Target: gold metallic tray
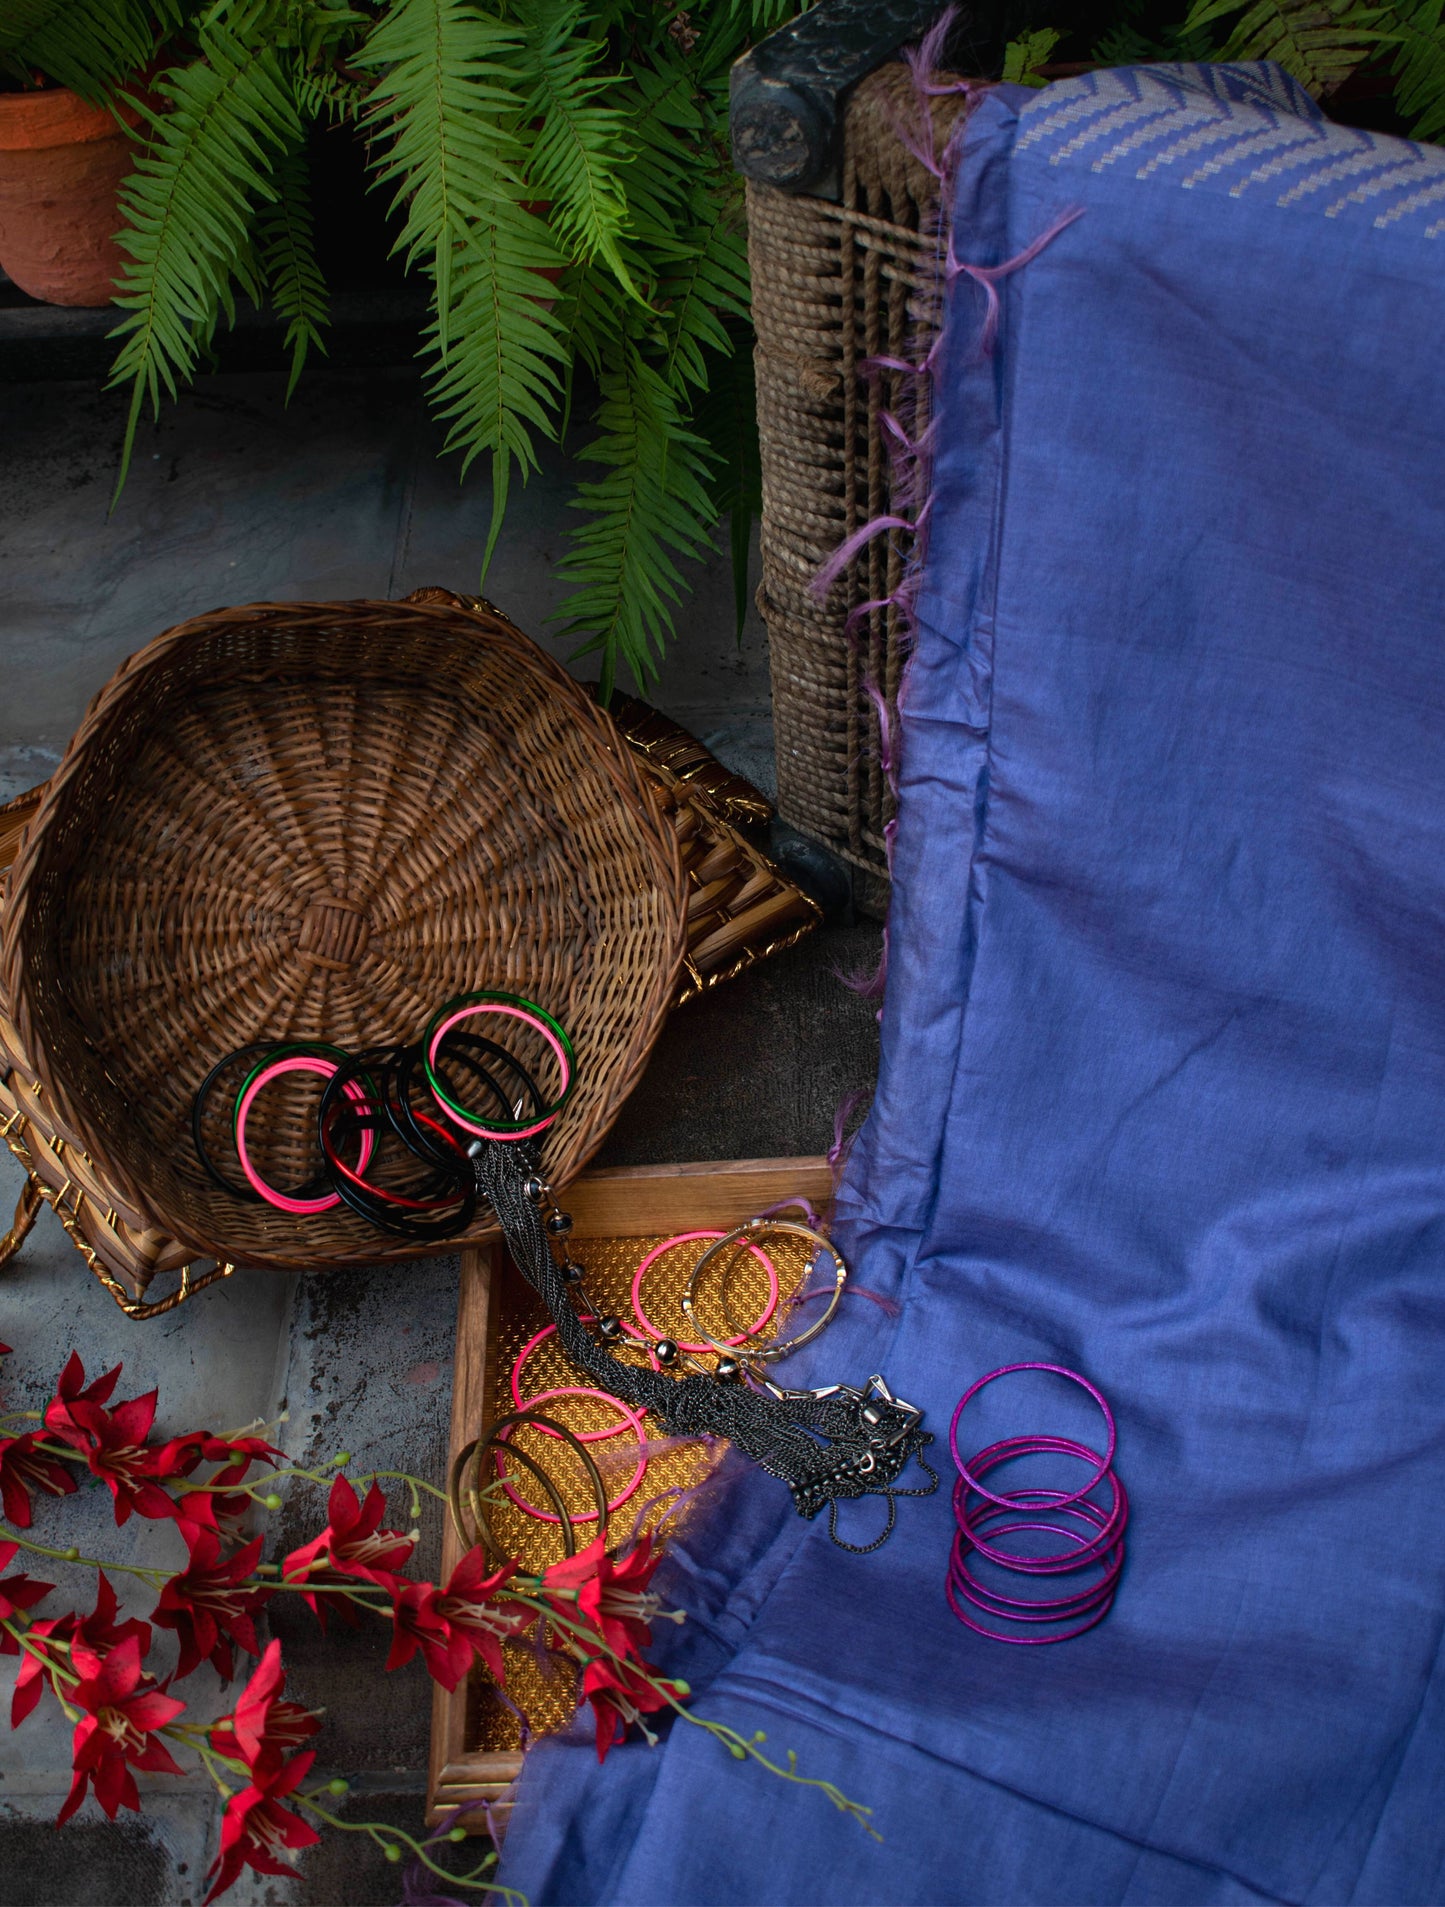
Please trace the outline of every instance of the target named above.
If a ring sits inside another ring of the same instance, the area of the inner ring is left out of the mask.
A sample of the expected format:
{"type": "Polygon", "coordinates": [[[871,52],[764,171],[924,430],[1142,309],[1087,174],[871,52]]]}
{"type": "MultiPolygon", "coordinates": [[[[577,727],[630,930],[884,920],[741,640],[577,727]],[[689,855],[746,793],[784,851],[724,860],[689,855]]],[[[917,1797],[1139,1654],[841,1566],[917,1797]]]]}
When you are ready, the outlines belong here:
{"type": "MultiPolygon", "coordinates": [[[[575,1219],[570,1248],[588,1270],[588,1291],[619,1313],[627,1310],[633,1272],[651,1247],[679,1231],[726,1230],[782,1200],[800,1196],[820,1205],[832,1195],[831,1171],[822,1157],[603,1170],[584,1175],[566,1193],[564,1203],[575,1219]]],[[[548,1319],[540,1301],[515,1271],[501,1246],[463,1251],[448,1464],[491,1421],[511,1409],[510,1376],[517,1352],[548,1319]]],[[[500,1825],[506,1791],[520,1769],[519,1728],[483,1669],[477,1668],[455,1692],[434,1689],[427,1820],[435,1824],[459,1807],[472,1807],[459,1821],[476,1833],[489,1829],[484,1803],[500,1825]]],[[[703,1481],[712,1459],[698,1446],[684,1445],[650,1457],[647,1479],[632,1502],[611,1523],[608,1542],[623,1541],[636,1527],[651,1528],[667,1506],[646,1510],[659,1493],[703,1481]]],[[[508,1691],[540,1734],[564,1724],[573,1708],[573,1682],[561,1673],[548,1677],[533,1652],[521,1646],[508,1654],[508,1691]]],[[[514,1512],[493,1518],[494,1535],[533,1570],[562,1555],[560,1532],[514,1512]]],[[[586,1379],[572,1373],[552,1336],[527,1362],[524,1393],[586,1379]]],[[[658,1278],[647,1300],[659,1329],[678,1329],[685,1249],[680,1247],[673,1275],[658,1278]]],[[[795,1263],[775,1254],[781,1283],[789,1289],[807,1272],[801,1253],[795,1263]]],[[[457,1534],[448,1524],[443,1543],[443,1579],[462,1554],[457,1534]]],[[[740,1283],[735,1297],[745,1307],[751,1293],[740,1283]]]]}

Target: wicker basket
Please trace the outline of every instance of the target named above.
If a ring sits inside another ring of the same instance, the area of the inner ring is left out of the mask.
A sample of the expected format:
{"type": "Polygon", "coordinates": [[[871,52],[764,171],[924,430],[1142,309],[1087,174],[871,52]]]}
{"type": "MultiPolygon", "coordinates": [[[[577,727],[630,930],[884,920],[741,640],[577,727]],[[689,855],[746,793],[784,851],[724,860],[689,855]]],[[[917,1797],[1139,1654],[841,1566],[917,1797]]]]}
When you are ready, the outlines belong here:
{"type": "MultiPolygon", "coordinates": [[[[879,355],[916,361],[927,349],[937,323],[936,180],[899,139],[899,126],[919,127],[920,115],[907,68],[895,62],[860,82],[846,110],[841,204],[749,183],[748,210],[763,486],[761,610],[769,631],[780,812],[785,820],[834,849],[854,870],[855,903],[880,916],[888,899],[884,831],[893,809],[880,762],[878,720],[864,684],[871,679],[893,703],[901,673],[903,631],[895,611],[875,612],[848,638],[843,625],[856,604],[891,596],[902,575],[910,540],[901,533],[875,539],[820,605],[808,590],[820,566],[846,536],[875,515],[891,513],[893,477],[879,414],[915,394],[916,380],[889,373],[864,381],[858,364],[879,355]]],[[[956,94],[931,102],[935,151],[942,150],[963,107],[956,94]]]]}
{"type": "MultiPolygon", "coordinates": [[[[201,617],[164,634],[123,667],[92,705],[25,833],[10,877],[0,945],[0,974],[22,1094],[32,1080],[52,1150],[101,1162],[118,1217],[190,1250],[249,1265],[293,1270],[417,1255],[415,1242],[384,1239],[342,1208],[307,1220],[229,1199],[204,1177],[188,1137],[191,1098],[213,1059],[257,1037],[327,1038],[347,1046],[410,1038],[447,995],[488,983],[542,998],[570,1028],[583,1060],[575,1092],[548,1141],[549,1174],[565,1184],[595,1150],[640,1073],[673,996],[684,951],[682,878],[674,834],[610,721],[563,671],[497,612],[445,602],[256,605],[201,617]]],[[[309,1175],[300,1123],[278,1117],[255,1128],[257,1164],[283,1184],[309,1175]]]]}
{"type": "MultiPolygon", "coordinates": [[[[681,1004],[802,938],[818,924],[822,911],[766,858],[742,830],[755,829],[771,815],[771,805],[747,782],[723,768],[693,737],[644,703],[617,696],[611,711],[677,838],[687,889],[687,950],[673,1004],[681,1004]]],[[[228,1262],[203,1270],[189,1248],[124,1199],[99,1162],[64,1141],[33,1066],[6,1011],[0,990],[0,1132],[28,1173],[14,1222],[0,1240],[0,1268],[18,1251],[43,1201],[50,1203],[88,1266],[132,1319],[160,1316],[234,1267],[228,1262]],[[179,1274],[179,1284],[166,1295],[149,1301],[150,1282],[160,1273],[179,1274]]],[[[0,877],[9,867],[46,791],[43,785],[0,808],[0,877]]],[[[483,608],[480,600],[433,587],[412,598],[457,608],[483,608]]]]}

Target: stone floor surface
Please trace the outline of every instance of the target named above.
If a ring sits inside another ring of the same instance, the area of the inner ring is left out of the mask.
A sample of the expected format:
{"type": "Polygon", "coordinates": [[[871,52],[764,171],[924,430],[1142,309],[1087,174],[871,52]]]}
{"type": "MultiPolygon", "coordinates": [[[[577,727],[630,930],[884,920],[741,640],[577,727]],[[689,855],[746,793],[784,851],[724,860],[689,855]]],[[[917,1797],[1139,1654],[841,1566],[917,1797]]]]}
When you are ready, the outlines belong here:
{"type": "MultiPolygon", "coordinates": [[[[416,376],[403,369],[310,373],[287,409],[279,377],[215,376],[142,433],[130,485],[108,512],[123,410],[91,383],[0,385],[0,800],[49,773],[88,702],[122,658],[169,624],[224,603],[400,595],[427,582],[475,588],[488,491],[441,460],[416,376]]],[[[454,1257],[303,1279],[244,1272],[161,1320],[136,1326],[119,1314],[46,1211],[17,1264],[0,1276],[0,1339],[15,1348],[0,1370],[5,1410],[36,1408],[72,1348],[95,1373],[123,1358],[122,1396],[160,1386],[159,1431],[277,1421],[287,1453],[306,1467],[349,1449],[359,1468],[403,1469],[441,1480],[450,1398],[457,1268],[454,1257]]],[[[877,960],[876,928],[836,926],[674,1016],[602,1156],[614,1164],[818,1153],[831,1142],[835,1108],[851,1089],[871,1083],[877,1059],[873,1011],[837,980],[877,960]]],[[[0,1738],[0,1907],[199,1907],[220,1811],[204,1780],[142,1777],[143,1813],[108,1824],[91,1801],[61,1834],[49,1825],[69,1783],[69,1730],[53,1711],[0,1738]]],[[[284,1624],[291,1693],[327,1711],[318,1768],[354,1779],[349,1816],[420,1826],[431,1687],[415,1665],[386,1676],[381,1636],[331,1634],[290,1616],[284,1624]]],[[[759,781],[772,773],[765,643],[756,619],[736,642],[726,561],[706,564],[652,699],[759,781]]],[[[570,471],[554,456],[515,501],[486,592],[559,656],[568,646],[550,635],[570,471]]],[[[245,1880],[226,1897],[238,1907],[353,1907],[401,1900],[401,1876],[362,1835],[334,1835],[301,1860],[302,1881],[245,1880]]],[[[175,1533],[135,1519],[116,1531],[103,1491],[38,1507],[36,1538],[119,1561],[168,1557],[175,1533]]],[[[296,1484],[269,1533],[288,1546],[320,1527],[322,1495],[296,1484]]],[[[179,1687],[203,1715],[229,1705],[207,1669],[179,1687]]],[[[62,1561],[42,1569],[83,1599],[93,1581],[62,1561]]],[[[8,1212],[20,1175],[0,1159],[0,1211],[8,1212]]]]}

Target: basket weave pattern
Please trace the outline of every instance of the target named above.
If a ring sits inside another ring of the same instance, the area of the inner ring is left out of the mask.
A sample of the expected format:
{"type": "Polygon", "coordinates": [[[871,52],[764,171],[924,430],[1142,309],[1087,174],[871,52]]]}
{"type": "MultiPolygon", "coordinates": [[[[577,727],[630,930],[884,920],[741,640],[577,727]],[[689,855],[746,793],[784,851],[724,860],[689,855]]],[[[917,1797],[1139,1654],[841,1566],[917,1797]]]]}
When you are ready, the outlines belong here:
{"type": "MultiPolygon", "coordinates": [[[[763,485],[761,610],[769,630],[780,811],[786,820],[830,846],[856,869],[856,899],[868,912],[883,912],[887,894],[886,828],[893,808],[880,763],[878,720],[863,683],[870,680],[896,704],[906,632],[896,610],[873,611],[849,640],[843,625],[855,605],[892,596],[903,576],[911,541],[903,532],[875,538],[820,604],[808,589],[821,564],[848,535],[876,515],[893,513],[894,481],[880,414],[921,398],[920,381],[890,371],[864,379],[858,369],[865,360],[886,355],[913,361],[925,354],[938,324],[937,181],[899,139],[900,126],[917,135],[919,109],[906,66],[884,66],[859,85],[846,111],[842,202],[837,204],[750,183],[748,209],[763,485]]],[[[931,101],[934,151],[942,152],[964,105],[952,95],[931,101]]]]}
{"type": "MultiPolygon", "coordinates": [[[[495,611],[429,602],[261,605],[203,616],[163,635],[125,665],[93,704],[45,794],[12,871],[0,943],[0,985],[58,1142],[102,1160],[116,1199],[191,1249],[287,1270],[417,1255],[415,1242],[384,1239],[342,1208],[309,1220],[229,1199],[203,1176],[187,1126],[195,1087],[216,1057],[253,1039],[324,1038],[348,1047],[413,1038],[443,999],[473,986],[498,986],[540,999],[567,1024],[584,1059],[575,1092],[548,1140],[548,1173],[560,1186],[586,1163],[639,1075],[674,994],[683,948],[683,891],[675,838],[611,723],[558,666],[495,611]]],[[[273,1183],[298,1183],[314,1169],[305,1132],[258,1107],[254,1155],[273,1183]]]]}

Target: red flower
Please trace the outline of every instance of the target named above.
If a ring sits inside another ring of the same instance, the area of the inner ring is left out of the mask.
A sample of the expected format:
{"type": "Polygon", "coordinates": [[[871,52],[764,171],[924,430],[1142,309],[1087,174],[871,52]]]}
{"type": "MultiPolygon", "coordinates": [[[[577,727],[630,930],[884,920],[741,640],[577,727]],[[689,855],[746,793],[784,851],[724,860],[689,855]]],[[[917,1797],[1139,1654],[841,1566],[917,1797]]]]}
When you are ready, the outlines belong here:
{"type": "Polygon", "coordinates": [[[204,1901],[206,1907],[233,1884],[247,1865],[266,1875],[301,1878],[295,1869],[276,1857],[282,1850],[308,1847],[319,1841],[319,1834],[295,1813],[281,1805],[281,1799],[294,1791],[311,1767],[315,1755],[308,1753],[295,1757],[289,1764],[262,1772],[228,1801],[223,1818],[219,1855],[210,1872],[213,1883],[204,1901]]]}
{"type": "Polygon", "coordinates": [[[176,1473],[185,1463],[184,1439],[161,1448],[146,1444],[155,1416],[157,1391],[122,1403],[112,1412],[104,1407],[120,1374],[120,1365],[86,1388],[84,1366],[73,1352],[59,1380],[57,1393],[47,1407],[44,1422],[53,1435],[75,1448],[112,1491],[116,1524],[123,1524],[133,1511],[155,1520],[174,1517],[176,1504],[156,1479],[176,1473]]]}
{"type": "Polygon", "coordinates": [[[175,1500],[174,1517],[184,1533],[193,1528],[210,1530],[227,1543],[240,1543],[246,1535],[246,1521],[254,1507],[252,1500],[247,1494],[194,1489],[182,1492],[175,1500]]]}
{"type": "Polygon", "coordinates": [[[454,1638],[460,1632],[471,1656],[480,1657],[497,1683],[504,1681],[501,1641],[522,1635],[536,1618],[534,1612],[521,1605],[501,1606],[496,1597],[517,1567],[509,1562],[490,1574],[484,1550],[475,1547],[461,1559],[435,1604],[437,1614],[447,1622],[454,1638]]]}
{"type": "Polygon", "coordinates": [[[252,1462],[262,1460],[284,1462],[284,1453],[259,1438],[245,1436],[229,1439],[204,1431],[192,1431],[170,1440],[157,1453],[164,1474],[190,1475],[201,1461],[219,1463],[225,1466],[212,1476],[208,1487],[227,1486],[242,1481],[252,1462]]]}
{"type": "Polygon", "coordinates": [[[56,1820],[59,1827],[78,1809],[90,1783],[105,1814],[113,1820],[120,1805],[139,1811],[139,1796],[131,1769],[180,1774],[184,1773],[154,1732],[182,1714],[185,1704],[163,1694],[142,1670],[139,1641],[132,1635],[103,1657],[81,1645],[72,1643],[70,1663],[83,1679],[65,1689],[67,1703],[85,1712],[73,1736],[73,1784],[56,1820]]]}
{"type": "MultiPolygon", "coordinates": [[[[546,1569],[540,1593],[550,1601],[549,1590],[576,1590],[576,1600],[556,1598],[557,1613],[582,1621],[595,1631],[609,1651],[586,1662],[582,1691],[594,1708],[599,1760],[645,1714],[671,1706],[670,1697],[681,1697],[683,1687],[657,1675],[638,1653],[650,1639],[651,1624],[662,1612],[660,1600],[647,1589],[660,1560],[645,1537],[617,1562],[607,1556],[600,1536],[576,1555],[546,1569]]],[[[579,1653],[585,1646],[584,1638],[571,1637],[570,1646],[579,1653]]]]}
{"type": "Polygon", "coordinates": [[[77,1479],[62,1461],[37,1449],[41,1433],[27,1433],[16,1437],[0,1439],[0,1490],[5,1518],[15,1527],[26,1529],[31,1526],[32,1514],[29,1490],[38,1488],[56,1496],[74,1493],[78,1488],[77,1479]]]}
{"type": "Polygon", "coordinates": [[[603,1762],[610,1747],[623,1740],[629,1725],[641,1722],[641,1715],[672,1706],[668,1696],[679,1697],[685,1692],[683,1686],[648,1676],[649,1665],[631,1660],[615,1661],[599,1656],[588,1663],[583,1674],[583,1693],[594,1709],[598,1760],[603,1762]]]}
{"type": "Polygon", "coordinates": [[[72,1353],[58,1381],[56,1395],[46,1409],[44,1421],[63,1441],[74,1442],[78,1448],[82,1446],[86,1435],[72,1419],[70,1414],[75,1405],[94,1410],[108,1403],[123,1368],[121,1364],[97,1379],[88,1387],[84,1387],[84,1368],[77,1353],[72,1353]],[[66,1435],[67,1429],[76,1432],[74,1436],[66,1435]]]}
{"type": "Polygon", "coordinates": [[[285,1754],[319,1731],[319,1717],[298,1704],[279,1698],[285,1681],[279,1640],[270,1642],[231,1715],[220,1719],[211,1727],[210,1740],[215,1752],[243,1765],[254,1779],[259,1769],[272,1770],[280,1766],[285,1754]]]}
{"type": "MultiPolygon", "coordinates": [[[[8,1621],[17,1615],[25,1613],[50,1593],[55,1585],[32,1579],[22,1573],[0,1579],[0,1621],[8,1621]]],[[[0,1570],[5,1570],[17,1552],[19,1546],[12,1542],[0,1542],[0,1570]]],[[[20,1652],[20,1643],[7,1631],[0,1638],[0,1654],[16,1654],[20,1652]]]]}
{"type": "Polygon", "coordinates": [[[208,1657],[222,1679],[229,1681],[234,1673],[233,1640],[252,1655],[260,1655],[253,1619],[272,1593],[264,1588],[242,1588],[263,1549],[260,1537],[225,1559],[215,1532],[191,1525],[183,1527],[190,1553],[189,1566],[166,1582],[151,1620],[178,1633],[180,1649],[177,1679],[186,1677],[208,1657]]]}
{"type": "Polygon", "coordinates": [[[12,1728],[20,1725],[38,1704],[52,1660],[64,1665],[68,1658],[66,1651],[49,1647],[50,1642],[71,1643],[76,1641],[96,1655],[105,1655],[129,1638],[134,1638],[143,1657],[149,1650],[152,1632],[149,1624],[133,1617],[117,1625],[118,1601],[113,1588],[103,1572],[98,1572],[97,1602],[93,1611],[83,1619],[70,1612],[59,1618],[33,1623],[28,1633],[29,1645],[19,1666],[12,1703],[12,1728]],[[44,1651],[44,1660],[33,1651],[37,1646],[44,1651]]]}
{"type": "MultiPolygon", "coordinates": [[[[309,1543],[288,1554],[281,1571],[285,1580],[318,1583],[346,1578],[373,1583],[395,1594],[395,1568],[411,1558],[415,1537],[379,1527],[385,1508],[384,1495],[374,1482],[361,1503],[347,1478],[337,1477],[330,1492],[327,1527],[309,1543]]],[[[304,1596],[324,1628],[326,1602],[332,1601],[346,1620],[357,1621],[345,1598],[324,1598],[309,1593],[304,1596]]]]}
{"type": "Polygon", "coordinates": [[[635,1654],[651,1640],[651,1624],[662,1612],[661,1600],[647,1590],[661,1556],[653,1554],[650,1537],[644,1536],[623,1559],[609,1559],[600,1536],[574,1556],[546,1569],[541,1593],[545,1599],[549,1588],[574,1589],[578,1592],[575,1604],[558,1600],[559,1612],[576,1615],[596,1628],[614,1653],[625,1658],[635,1654]]]}

